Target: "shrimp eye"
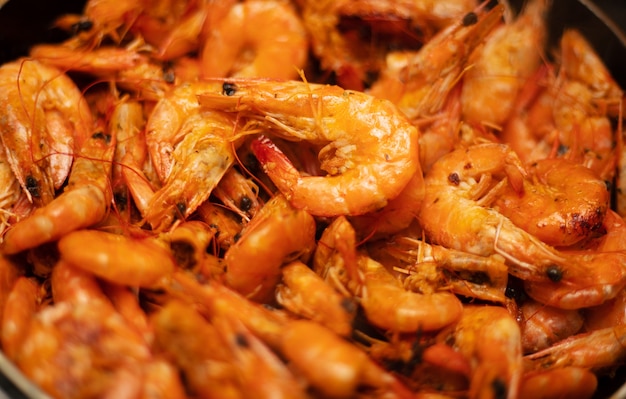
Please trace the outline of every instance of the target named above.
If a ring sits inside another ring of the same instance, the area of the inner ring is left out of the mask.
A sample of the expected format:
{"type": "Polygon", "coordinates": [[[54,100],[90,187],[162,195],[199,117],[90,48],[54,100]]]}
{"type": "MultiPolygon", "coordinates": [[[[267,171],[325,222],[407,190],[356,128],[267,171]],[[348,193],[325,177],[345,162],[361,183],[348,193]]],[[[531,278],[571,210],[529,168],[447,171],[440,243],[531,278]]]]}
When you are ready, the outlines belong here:
{"type": "Polygon", "coordinates": [[[477,14],[473,12],[469,12],[464,16],[462,21],[462,25],[467,27],[475,24],[478,22],[478,18],[477,14]]]}
{"type": "Polygon", "coordinates": [[[555,267],[554,265],[547,268],[546,273],[549,279],[553,282],[558,282],[562,279],[563,275],[562,271],[556,266],[555,267]]]}
{"type": "Polygon", "coordinates": [[[249,211],[251,209],[252,205],[252,201],[249,197],[245,196],[241,198],[240,205],[240,209],[245,212],[249,211]]]}
{"type": "Polygon", "coordinates": [[[448,176],[448,181],[452,184],[456,186],[457,184],[458,186],[460,182],[460,178],[459,176],[455,171],[448,176]]]}
{"type": "Polygon", "coordinates": [[[81,32],[85,32],[91,30],[93,27],[93,23],[91,20],[87,19],[82,19],[77,22],[71,25],[71,29],[74,34],[77,34],[81,32]]]}
{"type": "Polygon", "coordinates": [[[237,86],[233,83],[224,82],[222,89],[223,90],[223,94],[227,96],[233,96],[237,91],[237,86]]]}
{"type": "Polygon", "coordinates": [[[25,184],[26,184],[26,188],[32,197],[34,197],[39,198],[41,194],[40,195],[40,190],[38,181],[33,177],[31,176],[27,176],[25,184]]]}
{"type": "Polygon", "coordinates": [[[97,132],[92,135],[93,140],[94,139],[99,140],[103,140],[108,144],[109,144],[111,140],[111,136],[102,132],[97,132]]]}
{"type": "Polygon", "coordinates": [[[235,334],[235,341],[238,347],[246,348],[249,347],[249,343],[246,337],[243,335],[239,333],[237,334],[235,334]]]}
{"type": "Polygon", "coordinates": [[[176,204],[176,207],[179,214],[184,215],[185,212],[187,208],[186,209],[186,204],[182,202],[180,202],[176,204]]]}

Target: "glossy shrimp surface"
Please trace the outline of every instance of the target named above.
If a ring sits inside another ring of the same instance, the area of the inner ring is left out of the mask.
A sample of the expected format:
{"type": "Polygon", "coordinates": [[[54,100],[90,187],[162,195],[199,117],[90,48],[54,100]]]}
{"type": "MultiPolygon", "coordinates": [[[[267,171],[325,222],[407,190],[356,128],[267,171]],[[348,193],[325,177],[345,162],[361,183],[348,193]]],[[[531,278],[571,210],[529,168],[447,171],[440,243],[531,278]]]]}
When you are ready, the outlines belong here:
{"type": "Polygon", "coordinates": [[[418,166],[417,131],[389,102],[357,92],[345,90],[339,87],[295,82],[244,81],[225,84],[223,94],[204,93],[198,97],[202,106],[236,113],[240,116],[250,118],[276,135],[291,140],[303,140],[325,145],[319,153],[321,167],[329,174],[325,176],[302,176],[267,138],[259,140],[255,146],[255,154],[272,180],[295,207],[304,209],[316,215],[360,214],[380,208],[397,195],[408,182],[418,166]],[[369,115],[363,119],[358,115],[369,115]]]}

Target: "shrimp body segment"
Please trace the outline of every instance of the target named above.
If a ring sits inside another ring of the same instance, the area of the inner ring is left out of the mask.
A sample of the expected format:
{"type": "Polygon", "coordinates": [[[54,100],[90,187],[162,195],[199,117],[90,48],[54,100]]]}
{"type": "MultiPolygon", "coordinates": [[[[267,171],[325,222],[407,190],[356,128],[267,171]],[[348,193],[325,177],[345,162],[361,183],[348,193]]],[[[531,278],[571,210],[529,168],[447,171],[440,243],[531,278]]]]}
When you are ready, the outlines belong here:
{"type": "Polygon", "coordinates": [[[258,81],[226,83],[224,94],[212,93],[200,94],[199,101],[204,107],[239,113],[240,117],[252,118],[271,133],[292,141],[303,140],[324,145],[319,154],[322,169],[327,172],[327,176],[303,176],[291,163],[267,138],[256,141],[253,150],[266,172],[279,189],[295,207],[320,216],[355,215],[379,209],[399,194],[419,167],[418,140],[418,131],[391,103],[359,92],[345,90],[340,87],[293,81],[281,82],[258,81]]]}

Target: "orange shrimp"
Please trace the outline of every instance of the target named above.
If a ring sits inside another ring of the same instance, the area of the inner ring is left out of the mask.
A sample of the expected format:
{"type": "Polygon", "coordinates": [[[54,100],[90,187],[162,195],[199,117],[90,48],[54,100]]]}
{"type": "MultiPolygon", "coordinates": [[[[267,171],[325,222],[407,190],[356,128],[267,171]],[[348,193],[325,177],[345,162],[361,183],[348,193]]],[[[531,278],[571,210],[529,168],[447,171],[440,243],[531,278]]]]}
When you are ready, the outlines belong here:
{"type": "Polygon", "coordinates": [[[502,303],[505,301],[505,294],[508,278],[508,269],[502,256],[495,254],[485,257],[430,244],[423,241],[404,234],[398,234],[368,245],[368,251],[376,259],[386,265],[395,265],[393,269],[406,275],[403,280],[404,286],[410,289],[425,290],[429,286],[433,288],[446,288],[455,293],[467,297],[502,303]]]}
{"type": "Polygon", "coordinates": [[[45,207],[37,209],[33,214],[15,224],[6,233],[0,248],[7,254],[13,254],[58,239],[69,232],[94,225],[103,220],[106,215],[112,196],[109,185],[116,138],[105,132],[97,131],[87,138],[76,154],[76,158],[72,166],[68,183],[63,192],[45,207]]]}
{"type": "MultiPolygon", "coordinates": [[[[357,297],[369,322],[377,327],[394,332],[409,332],[438,330],[456,321],[460,316],[462,305],[455,295],[444,291],[438,291],[430,287],[429,291],[417,292],[409,291],[403,287],[402,282],[387,270],[384,265],[364,254],[357,252],[355,246],[342,250],[339,246],[340,257],[345,255],[341,262],[333,262],[333,257],[322,253],[318,247],[315,262],[316,271],[322,276],[342,275],[335,284],[342,284],[342,290],[357,297]],[[324,258],[329,258],[330,262],[324,262],[324,258]],[[347,270],[336,270],[343,267],[347,270]]],[[[325,230],[319,242],[325,243],[352,242],[354,231],[345,217],[338,217],[325,230]]]]}
{"type": "Polygon", "coordinates": [[[261,127],[272,133],[290,140],[304,140],[325,145],[320,152],[321,168],[329,174],[325,176],[303,176],[267,138],[263,137],[252,143],[255,154],[271,179],[294,206],[320,216],[353,215],[361,214],[381,208],[404,188],[418,168],[418,131],[390,102],[378,99],[363,93],[348,91],[336,86],[327,86],[294,81],[280,82],[249,80],[223,84],[223,94],[207,93],[198,96],[200,104],[204,107],[238,113],[240,117],[251,118],[261,127]]]}
{"type": "Polygon", "coordinates": [[[450,339],[453,343],[453,347],[462,353],[470,362],[472,368],[469,394],[469,398],[517,398],[523,371],[523,365],[520,330],[518,324],[505,308],[493,306],[465,305],[463,309],[463,314],[459,322],[440,333],[438,339],[443,340],[450,339]]]}
{"type": "Polygon", "coordinates": [[[435,163],[425,178],[426,192],[419,219],[427,237],[434,243],[484,256],[498,253],[504,256],[511,274],[524,280],[530,280],[526,287],[533,298],[547,304],[563,308],[577,308],[598,305],[615,296],[626,284],[625,252],[574,253],[559,251],[537,239],[512,223],[510,219],[490,207],[503,185],[512,184],[514,188],[523,186],[522,181],[526,173],[518,157],[506,145],[487,143],[452,151],[435,163]]]}
{"type": "Polygon", "coordinates": [[[291,312],[303,317],[320,323],[341,336],[349,337],[352,331],[352,323],[357,309],[355,303],[337,292],[318,275],[302,262],[295,261],[282,268],[282,279],[276,290],[276,301],[291,312]]]}
{"type": "Polygon", "coordinates": [[[306,261],[312,252],[315,244],[315,230],[316,226],[314,218],[306,211],[294,209],[282,195],[277,195],[263,206],[242,232],[241,237],[226,251],[224,258],[226,269],[225,280],[227,285],[242,294],[254,300],[265,302],[269,301],[273,298],[275,289],[280,279],[280,267],[287,262],[300,258],[306,261]]]}
{"type": "Polygon", "coordinates": [[[571,246],[597,233],[602,226],[602,222],[609,206],[610,193],[605,183],[596,173],[582,165],[563,159],[544,159],[535,162],[527,168],[529,179],[524,179],[522,193],[510,187],[498,196],[492,205],[495,209],[508,218],[516,225],[551,246],[571,246]]]}
{"type": "Polygon", "coordinates": [[[622,363],[626,358],[626,325],[617,325],[617,326],[600,329],[571,336],[543,350],[524,356],[525,370],[546,370],[567,367],[582,367],[594,370],[599,370],[622,363]]]}
{"type": "Polygon", "coordinates": [[[246,223],[258,212],[262,206],[262,202],[258,197],[259,188],[251,179],[247,178],[235,168],[231,166],[226,172],[213,191],[213,195],[221,201],[224,205],[242,218],[246,223]]]}
{"type": "Polygon", "coordinates": [[[6,154],[3,148],[0,148],[0,230],[0,240],[3,235],[5,230],[10,226],[13,212],[12,211],[13,208],[18,202],[22,193],[19,183],[9,164],[6,154]]]}
{"type": "Polygon", "coordinates": [[[586,368],[574,367],[565,367],[543,371],[525,373],[521,384],[519,396],[520,399],[564,399],[568,398],[585,399],[589,399],[593,397],[598,386],[598,381],[596,376],[593,372],[586,368]]]}
{"type": "Polygon", "coordinates": [[[547,37],[547,28],[545,19],[548,9],[549,0],[534,0],[526,3],[520,15],[512,22],[503,24],[489,35],[483,47],[470,59],[470,67],[463,77],[463,86],[461,98],[463,118],[470,123],[483,124],[487,126],[502,126],[509,116],[518,93],[525,80],[531,76],[541,63],[543,47],[547,37]]]}
{"type": "Polygon", "coordinates": [[[54,190],[59,188],[65,181],[70,170],[74,155],[88,135],[92,125],[92,116],[81,93],[72,80],[56,68],[29,59],[20,59],[15,61],[3,64],[0,68],[0,104],[3,109],[3,116],[0,120],[0,126],[3,132],[1,139],[6,158],[29,201],[40,207],[50,202],[54,197],[54,190]]]}
{"type": "Polygon", "coordinates": [[[522,339],[522,347],[525,354],[539,351],[546,348],[559,341],[579,332],[583,326],[584,320],[582,314],[577,310],[559,309],[544,305],[531,300],[527,300],[519,306],[519,314],[522,339]]]}
{"type": "Polygon", "coordinates": [[[274,79],[292,79],[298,77],[298,71],[305,66],[308,54],[308,37],[299,16],[290,2],[275,0],[248,0],[234,4],[222,19],[214,23],[203,43],[200,54],[201,64],[201,76],[205,78],[244,77],[260,77],[274,79]]]}
{"type": "Polygon", "coordinates": [[[115,283],[133,286],[151,287],[158,283],[161,278],[166,277],[173,271],[175,266],[169,249],[157,239],[150,237],[142,239],[136,239],[122,235],[109,233],[96,230],[79,230],[64,235],[58,242],[59,251],[61,259],[77,267],[91,272],[97,276],[115,283]]]}
{"type": "Polygon", "coordinates": [[[499,4],[482,16],[472,12],[473,17],[458,18],[457,22],[442,30],[419,50],[414,52],[390,53],[387,59],[388,67],[370,89],[369,93],[375,96],[388,99],[395,103],[412,122],[433,115],[441,110],[448,94],[458,82],[468,59],[474,49],[479,46],[488,33],[499,24],[504,8],[499,4]]]}

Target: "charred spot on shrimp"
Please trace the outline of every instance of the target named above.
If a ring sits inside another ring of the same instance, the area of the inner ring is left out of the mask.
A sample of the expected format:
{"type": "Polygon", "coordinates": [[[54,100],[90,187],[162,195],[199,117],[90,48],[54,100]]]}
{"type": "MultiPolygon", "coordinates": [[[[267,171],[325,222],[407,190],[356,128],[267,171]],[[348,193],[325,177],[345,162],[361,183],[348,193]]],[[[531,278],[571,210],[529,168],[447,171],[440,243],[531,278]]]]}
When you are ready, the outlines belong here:
{"type": "Polygon", "coordinates": [[[103,140],[107,145],[110,144],[111,140],[111,135],[100,131],[97,132],[91,135],[91,137],[96,140],[103,140]]]}
{"type": "Polygon", "coordinates": [[[26,188],[32,197],[39,198],[41,195],[39,183],[35,178],[29,175],[26,178],[25,184],[26,188]]]}
{"type": "Polygon", "coordinates": [[[460,178],[458,174],[459,173],[454,172],[448,175],[448,181],[452,184],[456,186],[458,186],[460,183],[460,178]]]}
{"type": "Polygon", "coordinates": [[[233,83],[225,82],[222,86],[222,93],[227,96],[232,96],[236,94],[237,90],[237,86],[233,83]]]}
{"type": "Polygon", "coordinates": [[[476,24],[478,22],[478,18],[477,14],[473,12],[469,12],[463,17],[462,21],[462,25],[466,27],[476,24]]]}
{"type": "Polygon", "coordinates": [[[563,276],[563,273],[560,268],[555,265],[551,265],[553,266],[549,266],[546,270],[546,274],[547,276],[551,281],[556,283],[562,280],[563,276]]]}

